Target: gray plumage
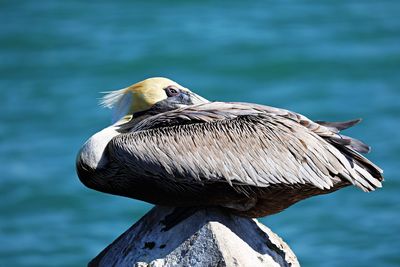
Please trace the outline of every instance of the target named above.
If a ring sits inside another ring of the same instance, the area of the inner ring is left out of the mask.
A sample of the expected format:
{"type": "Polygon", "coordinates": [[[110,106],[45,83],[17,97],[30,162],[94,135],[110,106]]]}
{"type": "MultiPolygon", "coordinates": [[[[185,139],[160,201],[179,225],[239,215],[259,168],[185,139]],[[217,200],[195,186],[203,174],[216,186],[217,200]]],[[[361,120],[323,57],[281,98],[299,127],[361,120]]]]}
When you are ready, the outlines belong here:
{"type": "Polygon", "coordinates": [[[139,199],[157,204],[177,206],[190,206],[213,205],[224,207],[244,216],[258,217],[278,212],[300,200],[315,195],[328,193],[352,184],[365,191],[371,191],[381,186],[382,170],[360,154],[369,151],[369,147],[360,141],[340,134],[340,131],[357,124],[359,120],[340,123],[324,122],[314,122],[302,115],[282,109],[254,104],[242,103],[209,102],[202,104],[184,107],[135,120],[119,126],[119,134],[112,138],[106,147],[104,153],[106,164],[100,168],[89,167],[82,158],[78,157],[78,173],[83,183],[90,187],[100,191],[139,199]]]}

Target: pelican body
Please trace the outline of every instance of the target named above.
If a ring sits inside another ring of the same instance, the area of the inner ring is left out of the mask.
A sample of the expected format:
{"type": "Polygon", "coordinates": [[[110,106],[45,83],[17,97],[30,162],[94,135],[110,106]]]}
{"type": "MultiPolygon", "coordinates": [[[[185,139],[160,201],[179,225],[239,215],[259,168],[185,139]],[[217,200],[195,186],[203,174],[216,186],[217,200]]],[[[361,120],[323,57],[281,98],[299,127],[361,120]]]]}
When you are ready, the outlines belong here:
{"type": "Polygon", "coordinates": [[[90,188],[103,192],[141,200],[158,205],[182,207],[203,206],[219,206],[239,215],[249,217],[261,217],[279,212],[301,200],[316,195],[330,193],[347,186],[353,185],[367,192],[381,187],[384,171],[360,154],[369,152],[369,147],[357,139],[342,135],[340,131],[355,125],[361,120],[342,122],[315,122],[302,115],[287,110],[255,104],[245,103],[210,102],[173,81],[165,78],[151,78],[126,88],[107,94],[103,101],[104,105],[113,109],[113,124],[92,136],[82,147],[77,158],[77,173],[83,184],[90,188]]]}

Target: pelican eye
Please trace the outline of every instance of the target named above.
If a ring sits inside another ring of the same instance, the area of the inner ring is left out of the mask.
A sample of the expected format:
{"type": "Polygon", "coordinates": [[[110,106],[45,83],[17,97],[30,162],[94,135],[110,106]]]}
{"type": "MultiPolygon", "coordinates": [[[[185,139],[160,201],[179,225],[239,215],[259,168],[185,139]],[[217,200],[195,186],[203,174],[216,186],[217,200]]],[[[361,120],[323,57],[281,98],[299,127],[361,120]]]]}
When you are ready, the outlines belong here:
{"type": "Polygon", "coordinates": [[[172,86],[169,86],[164,89],[168,97],[172,97],[176,96],[180,94],[180,90],[172,86]]]}

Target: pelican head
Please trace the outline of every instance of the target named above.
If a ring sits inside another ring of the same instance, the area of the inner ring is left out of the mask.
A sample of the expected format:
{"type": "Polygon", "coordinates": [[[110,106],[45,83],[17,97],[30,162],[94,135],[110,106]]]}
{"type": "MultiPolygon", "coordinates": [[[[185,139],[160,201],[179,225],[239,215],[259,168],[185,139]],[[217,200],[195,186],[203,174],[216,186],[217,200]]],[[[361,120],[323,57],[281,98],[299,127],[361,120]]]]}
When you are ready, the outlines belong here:
{"type": "Polygon", "coordinates": [[[188,89],[169,79],[160,77],[150,78],[125,88],[107,93],[102,99],[101,104],[105,107],[113,109],[112,125],[96,133],[85,142],[78,155],[77,162],[78,169],[82,175],[89,170],[94,170],[105,166],[108,160],[104,155],[104,150],[110,140],[121,133],[122,126],[133,118],[141,117],[143,115],[147,114],[149,110],[153,110],[153,113],[158,113],[179,108],[184,106],[205,103],[209,101],[198,95],[192,92],[188,89]]]}
{"type": "Polygon", "coordinates": [[[113,111],[112,120],[113,124],[124,118],[126,119],[142,112],[150,109],[157,105],[161,105],[166,109],[173,109],[188,105],[198,104],[207,102],[209,101],[192,92],[188,89],[169,79],[161,77],[154,77],[142,81],[125,88],[107,93],[102,99],[101,104],[105,107],[111,108],[113,111]]]}

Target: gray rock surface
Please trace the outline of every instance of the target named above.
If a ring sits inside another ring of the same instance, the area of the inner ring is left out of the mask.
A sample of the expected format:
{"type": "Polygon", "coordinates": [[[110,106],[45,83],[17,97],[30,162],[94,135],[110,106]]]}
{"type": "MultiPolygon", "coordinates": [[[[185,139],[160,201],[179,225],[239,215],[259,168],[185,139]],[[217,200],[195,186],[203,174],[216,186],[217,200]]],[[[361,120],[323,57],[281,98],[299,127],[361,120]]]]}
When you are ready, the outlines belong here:
{"type": "Polygon", "coordinates": [[[165,266],[256,266],[300,266],[295,255],[284,241],[268,228],[253,219],[238,217],[217,209],[200,209],[167,231],[163,230],[164,226],[161,222],[169,215],[174,212],[174,208],[156,206],[141,219],[105,249],[89,263],[89,266],[135,266],[139,267],[150,266],[154,267],[165,266]]]}

